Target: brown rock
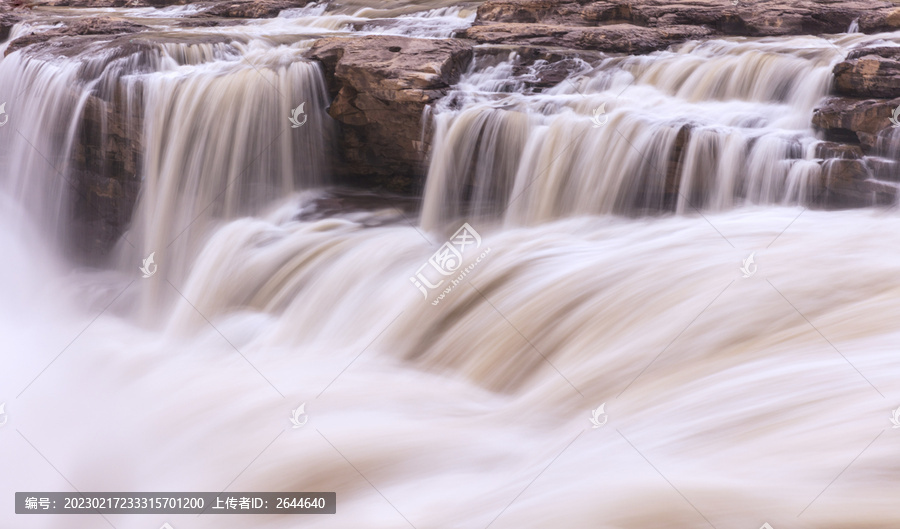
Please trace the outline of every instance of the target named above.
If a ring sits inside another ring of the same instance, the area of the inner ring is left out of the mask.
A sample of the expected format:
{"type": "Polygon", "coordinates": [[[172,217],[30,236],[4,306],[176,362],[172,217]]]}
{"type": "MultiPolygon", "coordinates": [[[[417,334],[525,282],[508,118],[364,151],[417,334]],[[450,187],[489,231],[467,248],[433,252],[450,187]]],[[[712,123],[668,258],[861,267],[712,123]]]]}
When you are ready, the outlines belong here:
{"type": "Polygon", "coordinates": [[[630,24],[615,24],[598,27],[584,27],[523,23],[499,23],[490,25],[472,26],[459,35],[482,44],[500,44],[554,46],[572,49],[641,54],[663,49],[673,44],[710,35],[712,31],[706,28],[694,26],[671,26],[664,29],[642,27],[630,24]]]}
{"type": "Polygon", "coordinates": [[[895,182],[900,182],[900,165],[896,160],[879,157],[868,157],[866,160],[868,166],[871,170],[874,177],[879,180],[885,180],[895,182]]]}
{"type": "Polygon", "coordinates": [[[34,44],[47,42],[60,37],[65,37],[91,35],[119,35],[125,33],[132,33],[147,29],[147,27],[120,19],[112,17],[98,17],[96,18],[81,18],[73,20],[64,26],[39,33],[34,33],[15,39],[9,44],[5,53],[7,55],[17,50],[34,44]]]}
{"type": "Polygon", "coordinates": [[[887,31],[900,27],[900,9],[892,2],[884,0],[843,0],[824,2],[805,0],[786,2],[782,0],[743,0],[736,6],[729,0],[634,0],[630,1],[538,0],[488,0],[478,7],[476,23],[480,25],[499,23],[535,23],[564,26],[598,26],[623,23],[658,28],[680,25],[704,26],[720,34],[756,36],[769,36],[799,34],[836,33],[845,31],[851,22],[858,17],[861,30],[868,32],[887,31]]]}
{"type": "Polygon", "coordinates": [[[215,16],[239,18],[268,18],[277,16],[282,9],[305,6],[308,2],[301,0],[216,0],[195,2],[191,0],[41,0],[42,5],[52,6],[83,7],[99,8],[106,7],[162,7],[176,5],[196,4],[205,7],[204,13],[195,16],[203,16],[207,13],[215,16]]]}
{"type": "Polygon", "coordinates": [[[208,9],[204,10],[204,14],[223,17],[236,18],[270,18],[275,17],[284,9],[300,7],[304,6],[309,2],[294,0],[228,0],[214,3],[208,9]]]}
{"type": "Polygon", "coordinates": [[[832,158],[845,159],[858,159],[863,157],[863,153],[861,147],[857,145],[853,145],[831,142],[822,142],[816,145],[816,158],[828,159],[832,158]]]}
{"type": "Polygon", "coordinates": [[[900,97],[900,48],[890,47],[875,47],[851,51],[846,60],[836,65],[834,69],[835,92],[840,95],[851,97],[868,98],[889,98],[900,97]]]}
{"type": "Polygon", "coordinates": [[[828,207],[838,208],[861,207],[893,204],[897,198],[897,188],[890,184],[873,180],[871,172],[863,160],[826,160],[823,164],[823,181],[826,191],[822,198],[824,203],[828,207]]]}
{"type": "Polygon", "coordinates": [[[327,85],[334,98],[328,114],[342,124],[340,139],[340,157],[336,164],[343,176],[353,181],[365,178],[370,186],[374,182],[392,189],[408,191],[409,183],[422,181],[425,169],[423,165],[431,142],[427,132],[423,141],[422,117],[426,106],[443,96],[451,85],[456,82],[472,57],[472,46],[459,40],[422,39],[393,36],[369,36],[365,37],[334,37],[317,40],[306,56],[323,64],[327,85]]]}
{"type": "Polygon", "coordinates": [[[10,31],[15,24],[21,21],[21,17],[16,13],[6,9],[0,8],[0,41],[4,41],[9,37],[10,31]]]}
{"type": "Polygon", "coordinates": [[[872,99],[864,100],[834,97],[826,99],[820,107],[814,110],[812,122],[814,126],[824,131],[827,140],[848,143],[860,143],[865,153],[871,152],[878,134],[892,126],[890,119],[895,108],[900,107],[900,99],[888,100],[878,100],[872,99]]]}
{"type": "Polygon", "coordinates": [[[163,7],[171,5],[183,5],[193,3],[189,0],[38,0],[42,5],[56,7],[83,7],[94,8],[117,7],[163,7]]]}

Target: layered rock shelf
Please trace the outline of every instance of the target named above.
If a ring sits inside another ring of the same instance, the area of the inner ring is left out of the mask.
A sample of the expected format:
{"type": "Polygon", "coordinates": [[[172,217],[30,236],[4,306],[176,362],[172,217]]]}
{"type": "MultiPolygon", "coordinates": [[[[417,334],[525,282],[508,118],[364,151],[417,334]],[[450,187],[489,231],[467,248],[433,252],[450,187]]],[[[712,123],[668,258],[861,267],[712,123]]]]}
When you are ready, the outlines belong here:
{"type": "MultiPolygon", "coordinates": [[[[530,86],[543,90],[565,79],[574,59],[593,62],[610,54],[646,54],[688,41],[732,36],[761,37],[844,32],[854,22],[862,33],[900,30],[900,6],[883,0],[846,1],[642,0],[626,2],[547,0],[489,0],[478,6],[474,24],[449,38],[416,38],[393,35],[318,37],[304,57],[321,65],[332,100],[328,113],[339,125],[339,138],[332,165],[339,180],[357,186],[411,193],[421,190],[432,140],[430,128],[422,124],[427,108],[445,96],[478,54],[517,52],[524,61],[542,61],[544,68],[530,86]]],[[[833,95],[820,104],[810,119],[826,141],[819,149],[827,193],[820,203],[833,208],[892,203],[897,197],[897,168],[886,150],[896,130],[890,122],[900,104],[900,47],[877,46],[854,50],[834,68],[833,95]]],[[[79,192],[101,214],[85,214],[97,247],[107,247],[125,230],[140,182],[140,115],[125,123],[121,99],[112,94],[96,94],[85,108],[83,143],[76,147],[75,177],[79,180],[79,192]],[[112,141],[106,146],[98,145],[102,120],[112,141]],[[100,163],[96,158],[101,151],[113,157],[100,163]]],[[[71,54],[94,42],[110,48],[109,61],[148,47],[162,39],[192,38],[227,42],[228,37],[213,35],[184,37],[158,34],[145,26],[115,16],[86,19],[66,18],[58,27],[18,37],[8,45],[6,52],[71,54]]],[[[230,0],[196,2],[197,11],[184,16],[179,26],[211,26],[236,24],[235,18],[275,17],[282,9],[304,7],[305,0],[230,0]]],[[[0,38],[7,39],[14,24],[39,14],[46,6],[93,7],[155,7],[187,4],[187,0],[51,0],[26,3],[19,7],[0,6],[0,38]]],[[[676,188],[679,148],[668,165],[670,187],[676,188]]]]}

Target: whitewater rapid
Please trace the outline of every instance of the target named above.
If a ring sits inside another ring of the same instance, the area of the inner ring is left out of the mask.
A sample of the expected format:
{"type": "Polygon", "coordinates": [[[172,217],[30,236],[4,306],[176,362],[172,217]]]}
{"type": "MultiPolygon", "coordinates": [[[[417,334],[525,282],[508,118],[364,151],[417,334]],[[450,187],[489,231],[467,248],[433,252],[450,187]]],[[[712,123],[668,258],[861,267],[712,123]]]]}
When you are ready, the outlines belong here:
{"type": "MultiPolygon", "coordinates": [[[[5,244],[17,256],[2,273],[3,300],[5,345],[16,351],[1,387],[20,392],[74,334],[101,314],[17,400],[7,395],[10,422],[0,433],[6,468],[2,482],[5,513],[16,490],[69,490],[68,480],[80,490],[336,490],[338,514],[306,517],[299,523],[315,527],[400,527],[463,527],[497,527],[706,527],[705,517],[716,527],[882,527],[900,523],[896,510],[898,438],[888,419],[900,396],[894,350],[900,306],[896,264],[884,252],[900,241],[900,220],[884,211],[804,212],[798,208],[746,208],[707,216],[628,221],[612,217],[582,218],[515,230],[482,229],[492,253],[469,278],[470,284],[435,307],[424,301],[406,277],[434,250],[409,226],[370,228],[349,220],[290,221],[282,215],[233,221],[211,240],[186,283],[173,285],[188,298],[172,315],[178,324],[164,332],[147,331],[124,317],[135,281],[166,281],[164,272],[145,280],[138,275],[33,267],[41,245],[7,234],[5,244]],[[305,401],[310,420],[302,430],[290,428],[290,412],[305,401]],[[592,429],[590,411],[605,403],[608,423],[592,429]],[[739,268],[752,250],[759,270],[745,279],[739,268]],[[817,495],[853,460],[852,466],[814,502],[817,495]],[[50,465],[15,432],[19,431],[54,465],[50,465]],[[266,289],[275,280],[291,288],[266,289]]],[[[117,528],[156,526],[167,520],[175,527],[295,527],[293,517],[106,515],[117,528]]],[[[103,519],[87,515],[51,522],[19,516],[16,527],[97,527],[103,519]]]]}
{"type": "MultiPolygon", "coordinates": [[[[513,73],[514,55],[476,65],[428,117],[437,135],[420,216],[392,207],[316,215],[318,200],[334,192],[325,155],[333,130],[320,69],[298,59],[315,34],[350,34],[346,26],[382,17],[404,17],[400,25],[364,30],[433,37],[472,20],[467,8],[437,3],[424,15],[411,5],[387,11],[355,4],[326,13],[317,5],[230,29],[230,44],[162,44],[146,56],[111,63],[96,79],[81,79],[77,61],[34,61],[17,52],[0,60],[0,92],[26,93],[0,136],[6,146],[0,190],[0,397],[8,421],[0,427],[0,527],[33,528],[283,528],[676,528],[871,529],[900,526],[898,435],[889,418],[900,405],[897,352],[900,288],[893,248],[900,246],[900,220],[894,207],[826,212],[808,208],[808,184],[820,173],[807,116],[827,90],[830,69],[846,48],[880,35],[695,42],[643,58],[613,58],[575,68],[570,80],[538,94],[513,73]],[[125,85],[144,111],[144,182],[131,227],[103,267],[79,267],[65,249],[66,175],[77,120],[91,92],[125,85]],[[15,491],[335,491],[335,515],[141,515],[15,516],[15,491]],[[414,278],[465,221],[478,235],[479,263],[436,305],[442,286],[421,295],[414,278]],[[656,208],[652,165],[666,158],[681,122],[703,130],[687,144],[686,180],[704,189],[702,207],[656,208]],[[310,122],[301,131],[290,130],[287,116],[306,97],[310,122]],[[591,110],[607,102],[609,127],[593,128],[591,110]],[[158,252],[153,275],[145,278],[139,268],[149,252],[158,252]],[[309,422],[293,429],[291,413],[304,403],[309,422]],[[630,176],[645,176],[644,196],[630,176]],[[278,42],[286,35],[302,36],[290,46],[278,42]]],[[[126,11],[138,20],[182,16],[189,8],[126,11]]]]}

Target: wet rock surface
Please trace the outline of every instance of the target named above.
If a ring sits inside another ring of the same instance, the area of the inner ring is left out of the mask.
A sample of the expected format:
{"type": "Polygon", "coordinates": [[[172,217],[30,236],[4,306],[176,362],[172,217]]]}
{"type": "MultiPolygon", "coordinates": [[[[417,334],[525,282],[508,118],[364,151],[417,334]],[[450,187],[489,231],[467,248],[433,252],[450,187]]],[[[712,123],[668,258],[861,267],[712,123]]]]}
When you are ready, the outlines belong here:
{"type": "Polygon", "coordinates": [[[853,20],[858,19],[860,30],[866,32],[887,31],[900,27],[900,7],[891,2],[882,0],[864,1],[855,0],[830,2],[805,1],[785,2],[781,0],[734,1],[728,0],[646,0],[612,2],[608,1],[488,0],[478,8],[477,25],[487,25],[501,23],[535,23],[569,28],[618,24],[628,24],[648,28],[663,28],[681,25],[703,26],[720,35],[769,36],[844,32],[853,20]]]}
{"type": "Polygon", "coordinates": [[[205,14],[222,17],[245,18],[269,18],[277,16],[280,11],[284,9],[302,7],[309,3],[302,0],[211,0],[195,2],[188,0],[46,0],[36,2],[36,5],[59,7],[84,7],[93,8],[116,7],[163,7],[189,4],[199,6],[205,14]]]}
{"type": "Polygon", "coordinates": [[[635,54],[641,54],[663,49],[674,43],[703,38],[714,33],[710,29],[698,26],[677,25],[664,28],[648,28],[627,24],[613,24],[600,27],[576,27],[526,23],[500,23],[487,25],[473,26],[458,35],[485,44],[507,44],[511,43],[565,48],[572,49],[635,54]]]}
{"type": "Polygon", "coordinates": [[[891,118],[895,110],[900,104],[900,98],[890,100],[832,97],[823,102],[814,112],[812,121],[813,125],[824,131],[826,139],[831,141],[857,143],[861,145],[864,151],[870,152],[875,146],[875,140],[879,133],[892,128],[891,118]]]}
{"type": "Polygon", "coordinates": [[[307,54],[308,58],[321,62],[333,101],[328,111],[330,116],[341,124],[340,145],[340,158],[335,165],[340,173],[350,182],[381,186],[394,191],[410,191],[412,186],[420,184],[424,174],[424,165],[430,144],[428,129],[423,129],[423,113],[427,106],[445,95],[450,86],[457,81],[472,57],[472,45],[459,40],[441,39],[421,39],[391,36],[369,36],[365,37],[332,37],[318,40],[307,54]]]}
{"type": "MultiPolygon", "coordinates": [[[[563,82],[573,72],[610,54],[645,54],[689,40],[731,36],[771,36],[844,32],[855,19],[863,32],[900,30],[900,6],[884,1],[791,2],[711,0],[640,0],[629,2],[522,0],[487,0],[478,9],[475,24],[449,39],[428,39],[386,35],[319,38],[305,56],[321,64],[332,99],[328,114],[340,124],[339,143],[332,165],[342,182],[365,188],[412,194],[421,190],[432,140],[426,109],[447,94],[476,55],[506,58],[514,51],[518,58],[513,72],[524,84],[526,93],[537,93],[563,82]]],[[[887,203],[897,197],[897,187],[886,184],[900,181],[897,164],[884,149],[896,132],[890,121],[900,104],[900,47],[877,46],[856,49],[834,68],[834,95],[818,106],[810,120],[827,141],[816,148],[821,160],[823,193],[818,204],[830,207],[853,207],[887,203]]],[[[97,93],[87,100],[71,176],[82,200],[75,208],[77,230],[94,255],[102,255],[126,229],[140,185],[141,119],[137,115],[127,122],[121,95],[97,93]],[[108,137],[101,146],[101,129],[108,137]]],[[[61,27],[20,37],[9,44],[6,54],[28,48],[27,53],[71,56],[95,50],[112,60],[132,54],[151,54],[154,46],[170,37],[116,16],[66,19],[61,27]]],[[[181,27],[241,24],[240,18],[276,17],[281,10],[305,6],[305,0],[227,0],[196,2],[200,10],[176,22],[181,27]]],[[[48,0],[39,5],[82,7],[159,7],[192,3],[185,0],[48,0]]],[[[666,171],[667,190],[662,208],[670,208],[677,200],[679,160],[688,129],[679,138],[666,171]]],[[[0,38],[7,38],[14,24],[32,15],[25,6],[0,5],[0,38]]],[[[229,37],[209,35],[203,38],[226,42],[229,37]]],[[[647,204],[658,202],[660,197],[646,197],[647,204]]]]}
{"type": "Polygon", "coordinates": [[[204,14],[209,15],[230,18],[269,18],[277,16],[282,10],[292,8],[302,7],[308,3],[296,0],[228,0],[224,1],[202,3],[201,5],[207,6],[204,10],[204,14]]]}
{"type": "Polygon", "coordinates": [[[134,33],[147,29],[148,27],[111,17],[99,17],[95,18],[79,19],[67,23],[61,27],[38,33],[33,33],[13,40],[9,45],[5,53],[7,55],[13,52],[31,45],[48,42],[52,40],[58,40],[63,37],[98,35],[107,35],[118,36],[123,34],[134,33]]]}
{"type": "Polygon", "coordinates": [[[11,28],[21,20],[21,16],[14,11],[10,6],[0,6],[0,41],[5,41],[9,36],[11,28]]]}
{"type": "Polygon", "coordinates": [[[900,48],[894,47],[872,47],[851,51],[845,60],[834,67],[835,85],[835,92],[840,95],[851,97],[870,98],[889,98],[900,97],[900,48]]]}

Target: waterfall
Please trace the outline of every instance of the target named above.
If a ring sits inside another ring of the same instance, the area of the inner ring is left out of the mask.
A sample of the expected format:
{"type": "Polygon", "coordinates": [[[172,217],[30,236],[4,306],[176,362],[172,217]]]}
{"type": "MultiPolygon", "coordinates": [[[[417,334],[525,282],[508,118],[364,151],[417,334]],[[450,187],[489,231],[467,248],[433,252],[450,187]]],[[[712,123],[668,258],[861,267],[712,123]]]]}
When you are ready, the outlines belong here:
{"type": "MultiPolygon", "coordinates": [[[[297,190],[321,186],[327,182],[327,150],[330,146],[330,121],[325,121],[326,91],[320,70],[311,62],[289,62],[291,53],[267,57],[268,63],[261,62],[265,52],[243,49],[206,53],[213,61],[175,61],[179,57],[191,55],[193,47],[177,46],[163,50],[158,69],[130,80],[131,88],[144,95],[144,141],[142,194],[135,209],[135,221],[125,238],[131,245],[123,245],[122,267],[128,268],[153,251],[157,264],[165,260],[171,278],[180,278],[215,219],[229,219],[254,213],[297,190]],[[303,125],[294,128],[289,120],[293,109],[303,104],[303,125]]],[[[158,300],[148,299],[148,307],[157,306],[158,300]]]]}
{"type": "MultiPolygon", "coordinates": [[[[314,38],[377,33],[439,38],[471,22],[476,6],[440,0],[390,3],[352,0],[285,10],[277,18],[210,27],[184,27],[172,21],[200,13],[197,6],[90,10],[154,25],[143,33],[86,39],[71,47],[0,51],[0,101],[9,120],[0,126],[0,371],[1,527],[92,528],[341,528],[736,528],[866,529],[900,526],[897,507],[900,288],[893,248],[900,246],[900,217],[890,208],[824,209],[812,207],[842,160],[823,157],[823,139],[809,126],[812,111],[829,89],[832,68],[851,47],[895,36],[739,38],[689,42],[645,56],[596,55],[549,60],[557,52],[481,46],[471,68],[425,116],[434,136],[425,187],[418,219],[372,191],[341,188],[330,164],[337,136],[322,68],[302,58],[314,38]],[[337,493],[337,513],[322,516],[185,514],[16,515],[9,504],[17,491],[328,491],[337,493]],[[137,270],[153,254],[152,275],[137,270]],[[289,421],[303,408],[309,423],[289,421]],[[94,259],[75,255],[82,243],[94,259]]],[[[899,181],[900,129],[886,129],[863,160],[875,179],[899,181]]],[[[12,38],[51,27],[18,24],[12,38]]]]}
{"type": "Polygon", "coordinates": [[[485,219],[500,217],[514,223],[533,223],[574,215],[614,213],[630,215],[669,211],[720,210],[742,204],[804,203],[817,193],[812,145],[820,142],[809,126],[812,109],[829,90],[831,68],[843,55],[840,49],[817,38],[752,42],[711,41],[685,44],[672,50],[641,57],[607,59],[588,71],[578,71],[554,88],[525,97],[519,92],[506,95],[497,83],[511,66],[488,77],[479,67],[459,83],[467,93],[447,98],[463,108],[447,105],[435,115],[435,147],[424,197],[423,226],[431,229],[464,217],[485,219]],[[595,123],[590,116],[599,107],[606,111],[595,123]]]}
{"type": "MultiPolygon", "coordinates": [[[[165,259],[167,275],[174,279],[182,277],[213,222],[255,213],[298,190],[323,186],[328,180],[328,158],[333,134],[331,120],[326,118],[327,93],[319,66],[297,59],[302,49],[240,41],[193,43],[165,42],[148,49],[89,48],[67,62],[40,56],[26,58],[17,50],[0,63],[0,94],[13,94],[6,106],[11,125],[0,129],[0,138],[12,146],[5,161],[7,192],[29,205],[28,210],[45,212],[40,222],[62,242],[95,224],[70,226],[73,216],[96,218],[101,211],[72,211],[72,203],[97,208],[92,200],[76,200],[91,185],[141,189],[130,219],[119,220],[130,227],[117,244],[116,259],[121,270],[131,272],[137,262],[155,252],[156,264],[165,259]],[[289,120],[293,110],[302,104],[302,126],[294,128],[289,120]],[[114,174],[123,164],[138,180],[116,180],[114,174]],[[85,137],[95,136],[99,152],[84,152],[85,137]],[[118,166],[110,166],[108,148],[117,149],[118,166]],[[83,174],[92,174],[90,183],[78,178],[83,174]]],[[[158,286],[148,290],[143,309],[151,313],[165,289],[158,286]]]]}

